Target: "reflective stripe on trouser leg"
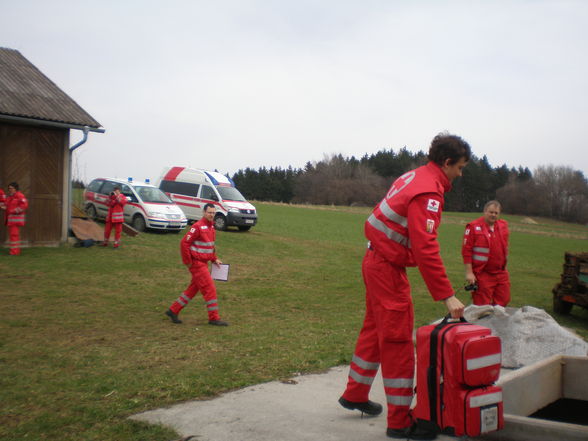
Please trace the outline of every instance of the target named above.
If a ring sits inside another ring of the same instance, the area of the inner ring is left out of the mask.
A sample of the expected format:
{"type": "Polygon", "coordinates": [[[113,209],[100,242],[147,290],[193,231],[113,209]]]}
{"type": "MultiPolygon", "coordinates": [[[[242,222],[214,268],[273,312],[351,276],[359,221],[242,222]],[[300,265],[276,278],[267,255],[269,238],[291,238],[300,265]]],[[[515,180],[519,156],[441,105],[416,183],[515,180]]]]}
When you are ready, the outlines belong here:
{"type": "Polygon", "coordinates": [[[414,316],[409,284],[405,268],[396,266],[389,263],[376,253],[368,251],[362,267],[364,280],[366,285],[368,304],[370,304],[378,336],[381,368],[388,409],[387,424],[390,428],[398,429],[410,426],[411,422],[409,410],[413,394],[412,382],[414,377],[415,362],[414,357],[414,345],[412,339],[414,316]]]}
{"type": "Polygon", "coordinates": [[[215,286],[210,274],[207,263],[203,262],[195,262],[190,269],[193,276],[193,281],[202,295],[207,307],[208,320],[219,320],[220,318],[218,310],[217,295],[215,286]]]}
{"type": "Polygon", "coordinates": [[[371,307],[366,301],[366,310],[363,325],[357,340],[355,349],[350,366],[347,386],[342,398],[355,402],[368,402],[370,389],[379,367],[380,363],[380,351],[376,324],[373,315],[371,307]]]}
{"type": "Polygon", "coordinates": [[[9,245],[10,249],[9,254],[12,255],[20,255],[20,227],[18,226],[8,225],[9,239],[9,245]]]}
{"type": "Polygon", "coordinates": [[[109,241],[110,233],[111,235],[112,223],[109,221],[108,220],[105,224],[104,231],[104,241],[107,242],[109,241]]]}
{"type": "Polygon", "coordinates": [[[120,222],[114,224],[115,232],[115,244],[117,244],[120,242],[121,234],[123,226],[122,227],[122,222],[120,222]]]}

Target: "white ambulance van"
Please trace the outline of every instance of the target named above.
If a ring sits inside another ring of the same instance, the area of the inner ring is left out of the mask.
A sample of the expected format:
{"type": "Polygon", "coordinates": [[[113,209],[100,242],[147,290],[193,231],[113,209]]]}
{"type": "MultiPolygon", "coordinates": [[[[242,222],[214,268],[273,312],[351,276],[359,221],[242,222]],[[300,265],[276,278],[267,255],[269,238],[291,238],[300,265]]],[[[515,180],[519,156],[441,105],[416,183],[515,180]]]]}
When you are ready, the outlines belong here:
{"type": "Polygon", "coordinates": [[[181,208],[190,221],[199,220],[203,214],[203,207],[207,202],[215,205],[217,211],[214,222],[216,230],[225,230],[229,226],[237,226],[239,230],[246,231],[257,223],[257,215],[255,207],[247,201],[235,186],[233,181],[220,173],[198,169],[174,166],[164,168],[162,175],[156,185],[164,192],[181,208]]]}
{"type": "Polygon", "coordinates": [[[105,219],[108,213],[108,199],[114,188],[118,186],[123,194],[127,197],[127,203],[124,207],[124,222],[141,232],[148,229],[152,230],[169,231],[178,233],[186,226],[188,221],[182,210],[167,197],[161,190],[147,182],[134,181],[130,178],[126,180],[115,178],[97,178],[90,183],[84,192],[85,210],[89,217],[93,219],[105,219]]]}

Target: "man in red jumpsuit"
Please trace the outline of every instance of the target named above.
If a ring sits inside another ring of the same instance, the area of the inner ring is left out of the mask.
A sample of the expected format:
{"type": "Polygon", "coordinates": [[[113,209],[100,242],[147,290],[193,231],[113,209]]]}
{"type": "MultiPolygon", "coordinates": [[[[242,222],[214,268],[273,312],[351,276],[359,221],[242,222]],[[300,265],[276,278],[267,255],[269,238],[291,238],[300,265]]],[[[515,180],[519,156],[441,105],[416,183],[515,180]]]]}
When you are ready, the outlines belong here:
{"type": "Polygon", "coordinates": [[[417,266],[434,301],[442,301],[453,318],[460,318],[463,314],[464,305],[455,296],[440,256],[440,249],[437,239],[437,229],[440,224],[445,192],[451,188],[451,181],[460,175],[471,155],[470,145],[458,136],[442,133],[433,138],[428,155],[430,163],[406,173],[394,182],[385,197],[376,207],[365,223],[365,234],[369,242],[361,268],[366,289],[366,309],[364,322],[358,338],[352,359],[346,389],[338,403],[348,409],[357,409],[369,415],[379,415],[383,406],[368,399],[372,383],[381,364],[388,411],[387,418],[387,437],[401,439],[435,439],[435,434],[416,426],[413,422],[409,409],[413,396],[413,382],[415,366],[413,337],[414,315],[406,267],[417,266]]]}
{"type": "Polygon", "coordinates": [[[215,255],[215,238],[214,219],[216,210],[214,204],[208,203],[203,206],[204,215],[198,222],[194,223],[181,241],[181,253],[183,262],[188,268],[192,276],[191,282],[184,292],[175,300],[166,313],[173,323],[179,324],[183,322],[177,317],[180,312],[196,294],[200,290],[207,306],[209,325],[228,326],[227,322],[220,319],[218,308],[218,300],[215,286],[209,271],[208,262],[219,265],[223,262],[215,255]]]}
{"type": "Polygon", "coordinates": [[[5,193],[1,187],[0,189],[0,209],[5,209],[6,196],[5,193]]]}
{"type": "Polygon", "coordinates": [[[115,186],[109,197],[108,203],[109,207],[104,231],[104,239],[103,246],[107,247],[111,233],[112,228],[114,225],[115,233],[114,248],[118,248],[120,244],[120,240],[124,218],[124,207],[127,203],[127,199],[125,195],[121,193],[120,188],[121,187],[115,186]]]}
{"type": "Polygon", "coordinates": [[[507,222],[499,218],[501,211],[501,204],[494,200],[486,203],[484,207],[483,216],[466,225],[462,250],[463,261],[465,266],[466,281],[472,286],[477,285],[477,289],[472,291],[472,300],[475,305],[498,305],[506,307],[510,300],[510,283],[508,271],[506,270],[509,232],[507,222]]]}
{"type": "Polygon", "coordinates": [[[25,225],[26,215],[26,211],[28,207],[28,202],[23,193],[19,191],[19,185],[15,182],[11,182],[8,187],[8,195],[5,202],[5,224],[7,227],[9,235],[9,239],[10,255],[20,255],[21,251],[20,246],[20,228],[25,225]]]}

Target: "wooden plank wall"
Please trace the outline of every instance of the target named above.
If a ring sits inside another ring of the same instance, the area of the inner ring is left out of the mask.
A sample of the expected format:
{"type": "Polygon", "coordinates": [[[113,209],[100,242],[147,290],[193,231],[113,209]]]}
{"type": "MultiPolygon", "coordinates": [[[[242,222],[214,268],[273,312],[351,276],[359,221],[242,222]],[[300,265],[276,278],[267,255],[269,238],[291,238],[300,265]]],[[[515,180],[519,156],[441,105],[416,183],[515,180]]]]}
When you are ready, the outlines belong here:
{"type": "MultiPolygon", "coordinates": [[[[14,181],[18,182],[21,190],[29,201],[26,226],[21,229],[21,238],[24,242],[24,246],[55,246],[59,244],[62,237],[64,194],[64,172],[68,136],[68,129],[41,128],[0,123],[0,184],[5,191],[8,184],[14,181]]],[[[0,228],[0,244],[6,240],[6,231],[2,221],[0,228]]]]}

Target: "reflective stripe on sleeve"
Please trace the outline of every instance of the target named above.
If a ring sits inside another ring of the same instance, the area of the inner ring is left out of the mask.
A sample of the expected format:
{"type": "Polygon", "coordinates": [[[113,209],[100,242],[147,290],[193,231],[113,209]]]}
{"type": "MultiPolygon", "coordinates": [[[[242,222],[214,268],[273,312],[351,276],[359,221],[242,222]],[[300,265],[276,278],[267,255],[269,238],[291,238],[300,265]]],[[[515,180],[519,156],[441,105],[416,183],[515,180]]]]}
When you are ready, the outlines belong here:
{"type": "Polygon", "coordinates": [[[490,251],[490,249],[489,248],[477,247],[473,247],[473,252],[485,253],[489,253],[490,251]]]}
{"type": "Polygon", "coordinates": [[[488,256],[485,256],[474,254],[472,257],[473,260],[482,261],[488,261],[488,256]]]}

